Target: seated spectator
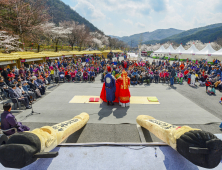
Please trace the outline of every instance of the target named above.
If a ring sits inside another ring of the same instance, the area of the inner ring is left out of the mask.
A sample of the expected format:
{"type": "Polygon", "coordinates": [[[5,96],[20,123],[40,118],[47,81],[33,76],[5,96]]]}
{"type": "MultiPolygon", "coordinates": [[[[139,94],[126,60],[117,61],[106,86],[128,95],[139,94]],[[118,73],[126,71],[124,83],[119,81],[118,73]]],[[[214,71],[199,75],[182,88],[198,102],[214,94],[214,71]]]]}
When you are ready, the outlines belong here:
{"type": "Polygon", "coordinates": [[[29,107],[29,102],[28,98],[21,95],[16,91],[16,86],[14,85],[10,86],[13,88],[9,90],[9,94],[11,98],[15,98],[20,102],[21,102],[25,105],[26,109],[31,109],[30,105],[29,107]]]}
{"type": "Polygon", "coordinates": [[[30,83],[29,81],[28,84],[30,88],[30,90],[35,92],[37,97],[41,97],[41,92],[37,86],[35,84],[34,79],[31,79],[30,83]]]}
{"type": "Polygon", "coordinates": [[[22,89],[22,85],[19,83],[16,88],[17,89],[15,89],[17,93],[19,93],[20,96],[27,97],[30,103],[28,104],[31,104],[34,98],[31,99],[28,93],[27,93],[22,89]]]}
{"type": "Polygon", "coordinates": [[[169,80],[170,79],[168,70],[167,69],[164,73],[165,82],[168,82],[169,80]]]}
{"type": "Polygon", "coordinates": [[[220,92],[222,92],[222,81],[220,80],[219,79],[219,83],[217,87],[220,92]]]}
{"type": "Polygon", "coordinates": [[[132,74],[133,78],[135,75],[137,79],[138,76],[138,74],[135,68],[132,74]]]}
{"type": "Polygon", "coordinates": [[[73,69],[70,74],[73,82],[75,81],[75,73],[74,69],[73,69]]]}
{"type": "Polygon", "coordinates": [[[50,72],[47,68],[45,71],[45,77],[48,82],[49,85],[51,83],[51,79],[50,72]]]}
{"type": "Polygon", "coordinates": [[[159,81],[159,83],[162,79],[162,82],[166,83],[165,82],[164,71],[162,70],[159,74],[159,78],[160,76],[159,81]]]}
{"type": "Polygon", "coordinates": [[[219,86],[220,80],[221,78],[219,72],[215,78],[214,77],[215,84],[214,82],[215,88],[217,88],[218,84],[219,86]]]}
{"type": "Polygon", "coordinates": [[[64,80],[62,81],[65,82],[65,74],[63,70],[62,69],[59,73],[60,81],[64,80]]]}
{"type": "Polygon", "coordinates": [[[40,91],[42,96],[43,95],[45,94],[45,88],[39,80],[38,82],[36,77],[34,77],[34,82],[37,87],[40,91]],[[39,84],[39,82],[40,82],[40,83],[39,84]]]}
{"type": "Polygon", "coordinates": [[[200,86],[205,86],[205,80],[203,76],[204,75],[199,75],[198,80],[198,81],[200,84],[200,86]]]}
{"type": "Polygon", "coordinates": [[[158,83],[159,79],[159,74],[158,70],[155,70],[153,74],[154,74],[154,79],[155,83],[158,83]]]}
{"type": "Polygon", "coordinates": [[[150,75],[149,73],[146,73],[144,79],[144,81],[148,84],[150,84],[150,78],[151,80],[150,75]]]}
{"type": "Polygon", "coordinates": [[[28,85],[28,82],[24,81],[22,84],[21,90],[25,92],[27,93],[25,94],[28,94],[31,100],[31,101],[35,101],[35,93],[32,91],[31,90],[28,85]]]}
{"type": "MultiPolygon", "coordinates": [[[[21,122],[17,122],[17,121],[14,115],[12,115],[11,110],[12,108],[10,103],[5,103],[3,107],[4,111],[1,115],[1,129],[3,130],[7,130],[12,128],[16,128],[17,130],[17,132],[29,131],[31,129],[26,126],[22,125],[22,123],[21,122]]],[[[6,135],[11,135],[15,133],[15,130],[11,130],[3,133],[6,135]]]]}
{"type": "Polygon", "coordinates": [[[208,91],[208,87],[212,85],[212,84],[209,80],[209,79],[208,77],[206,83],[205,81],[206,87],[206,94],[208,91]]]}
{"type": "Polygon", "coordinates": [[[4,82],[3,77],[0,77],[0,87],[3,91],[4,92],[8,95],[9,94],[9,90],[8,85],[4,82]]]}
{"type": "Polygon", "coordinates": [[[93,81],[95,81],[95,74],[94,70],[91,70],[90,75],[90,79],[91,83],[93,81]]]}
{"type": "Polygon", "coordinates": [[[131,81],[131,85],[137,85],[137,79],[135,74],[133,77],[132,75],[131,81]]]}
{"type": "Polygon", "coordinates": [[[86,69],[83,74],[83,81],[87,81],[88,79],[88,72],[87,74],[86,69]]]}
{"type": "Polygon", "coordinates": [[[81,81],[82,72],[81,72],[79,68],[78,71],[76,75],[77,79],[77,81],[81,81]]]}
{"type": "Polygon", "coordinates": [[[67,70],[65,72],[65,76],[68,81],[69,82],[71,78],[70,72],[67,70]]]}
{"type": "Polygon", "coordinates": [[[177,76],[178,78],[177,79],[178,83],[182,84],[183,82],[183,74],[181,72],[180,70],[177,76]]]}
{"type": "Polygon", "coordinates": [[[143,78],[141,74],[138,79],[138,84],[141,85],[143,84],[143,78]]]}

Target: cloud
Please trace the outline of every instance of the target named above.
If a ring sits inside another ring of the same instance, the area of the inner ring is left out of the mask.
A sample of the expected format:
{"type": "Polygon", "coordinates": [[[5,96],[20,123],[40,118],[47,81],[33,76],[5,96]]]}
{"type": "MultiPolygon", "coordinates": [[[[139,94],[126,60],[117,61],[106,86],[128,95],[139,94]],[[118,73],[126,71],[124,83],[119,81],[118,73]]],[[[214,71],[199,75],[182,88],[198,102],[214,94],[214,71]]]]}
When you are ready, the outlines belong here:
{"type": "Polygon", "coordinates": [[[129,19],[123,19],[123,22],[127,23],[131,25],[133,25],[133,22],[129,19]]]}
{"type": "Polygon", "coordinates": [[[185,0],[118,0],[69,0],[74,3],[73,5],[75,10],[82,16],[91,22],[98,28],[104,31],[104,33],[110,35],[123,36],[130,35],[147,31],[153,31],[157,29],[163,29],[174,28],[178,29],[185,30],[208,25],[216,23],[222,23],[222,9],[221,11],[222,4],[222,0],[185,0]]]}
{"type": "Polygon", "coordinates": [[[75,10],[86,18],[90,18],[94,20],[100,19],[104,19],[105,18],[105,14],[100,11],[100,9],[96,9],[96,8],[93,4],[86,0],[79,0],[76,6],[72,8],[75,10]]]}
{"type": "Polygon", "coordinates": [[[137,26],[141,28],[145,28],[145,24],[139,23],[140,22],[136,23],[137,26]]]}

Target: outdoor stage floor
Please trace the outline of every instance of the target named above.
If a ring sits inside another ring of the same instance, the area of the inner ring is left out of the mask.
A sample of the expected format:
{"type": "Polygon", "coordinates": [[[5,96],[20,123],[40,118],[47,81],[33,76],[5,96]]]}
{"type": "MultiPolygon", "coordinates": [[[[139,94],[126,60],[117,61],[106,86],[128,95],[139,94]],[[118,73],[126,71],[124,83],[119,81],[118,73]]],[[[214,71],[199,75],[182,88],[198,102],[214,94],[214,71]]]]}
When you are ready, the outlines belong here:
{"type": "Polygon", "coordinates": [[[75,96],[99,96],[102,88],[102,83],[97,81],[94,83],[69,83],[63,84],[59,86],[53,91],[42,99],[33,105],[34,111],[42,113],[39,115],[34,115],[30,117],[24,118],[30,113],[30,109],[23,112],[16,117],[18,121],[33,123],[37,122],[48,123],[58,123],[70,119],[79,114],[83,112],[90,114],[90,119],[88,123],[99,124],[136,124],[136,119],[138,115],[149,115],[154,117],[154,118],[174,124],[197,124],[205,124],[213,122],[221,122],[221,120],[210,113],[179,93],[175,89],[171,88],[166,84],[151,84],[151,86],[141,85],[130,87],[130,91],[132,96],[156,96],[161,104],[155,105],[149,105],[133,104],[129,107],[123,108],[116,104],[113,106],[108,106],[104,103],[95,105],[96,104],[87,104],[69,103],[73,98],[75,96]]]}

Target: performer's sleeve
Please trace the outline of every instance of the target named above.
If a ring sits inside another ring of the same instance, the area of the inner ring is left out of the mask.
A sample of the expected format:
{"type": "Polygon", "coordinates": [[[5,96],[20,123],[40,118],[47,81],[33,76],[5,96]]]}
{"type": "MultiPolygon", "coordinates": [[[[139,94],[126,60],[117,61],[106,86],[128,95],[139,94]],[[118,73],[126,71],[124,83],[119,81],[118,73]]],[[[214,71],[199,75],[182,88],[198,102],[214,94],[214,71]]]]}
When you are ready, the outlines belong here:
{"type": "Polygon", "coordinates": [[[194,129],[188,126],[179,127],[157,120],[152,117],[144,115],[137,116],[137,123],[148,130],[160,139],[179,152],[183,156],[190,161],[196,165],[206,168],[214,168],[220,163],[222,154],[222,141],[212,134],[208,132],[203,131],[199,129],[194,129]]]}

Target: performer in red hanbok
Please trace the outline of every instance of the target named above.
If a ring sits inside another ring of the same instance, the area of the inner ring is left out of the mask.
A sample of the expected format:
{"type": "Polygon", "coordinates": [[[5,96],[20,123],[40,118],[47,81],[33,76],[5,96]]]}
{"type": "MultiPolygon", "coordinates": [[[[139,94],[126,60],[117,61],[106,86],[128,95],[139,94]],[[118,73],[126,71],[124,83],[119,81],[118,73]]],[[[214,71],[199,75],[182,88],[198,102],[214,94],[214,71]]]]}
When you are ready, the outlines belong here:
{"type": "Polygon", "coordinates": [[[127,75],[127,73],[124,69],[121,76],[117,81],[119,85],[120,83],[119,98],[119,104],[123,107],[131,106],[130,105],[130,97],[131,97],[129,89],[130,85],[130,79],[127,75]]]}

